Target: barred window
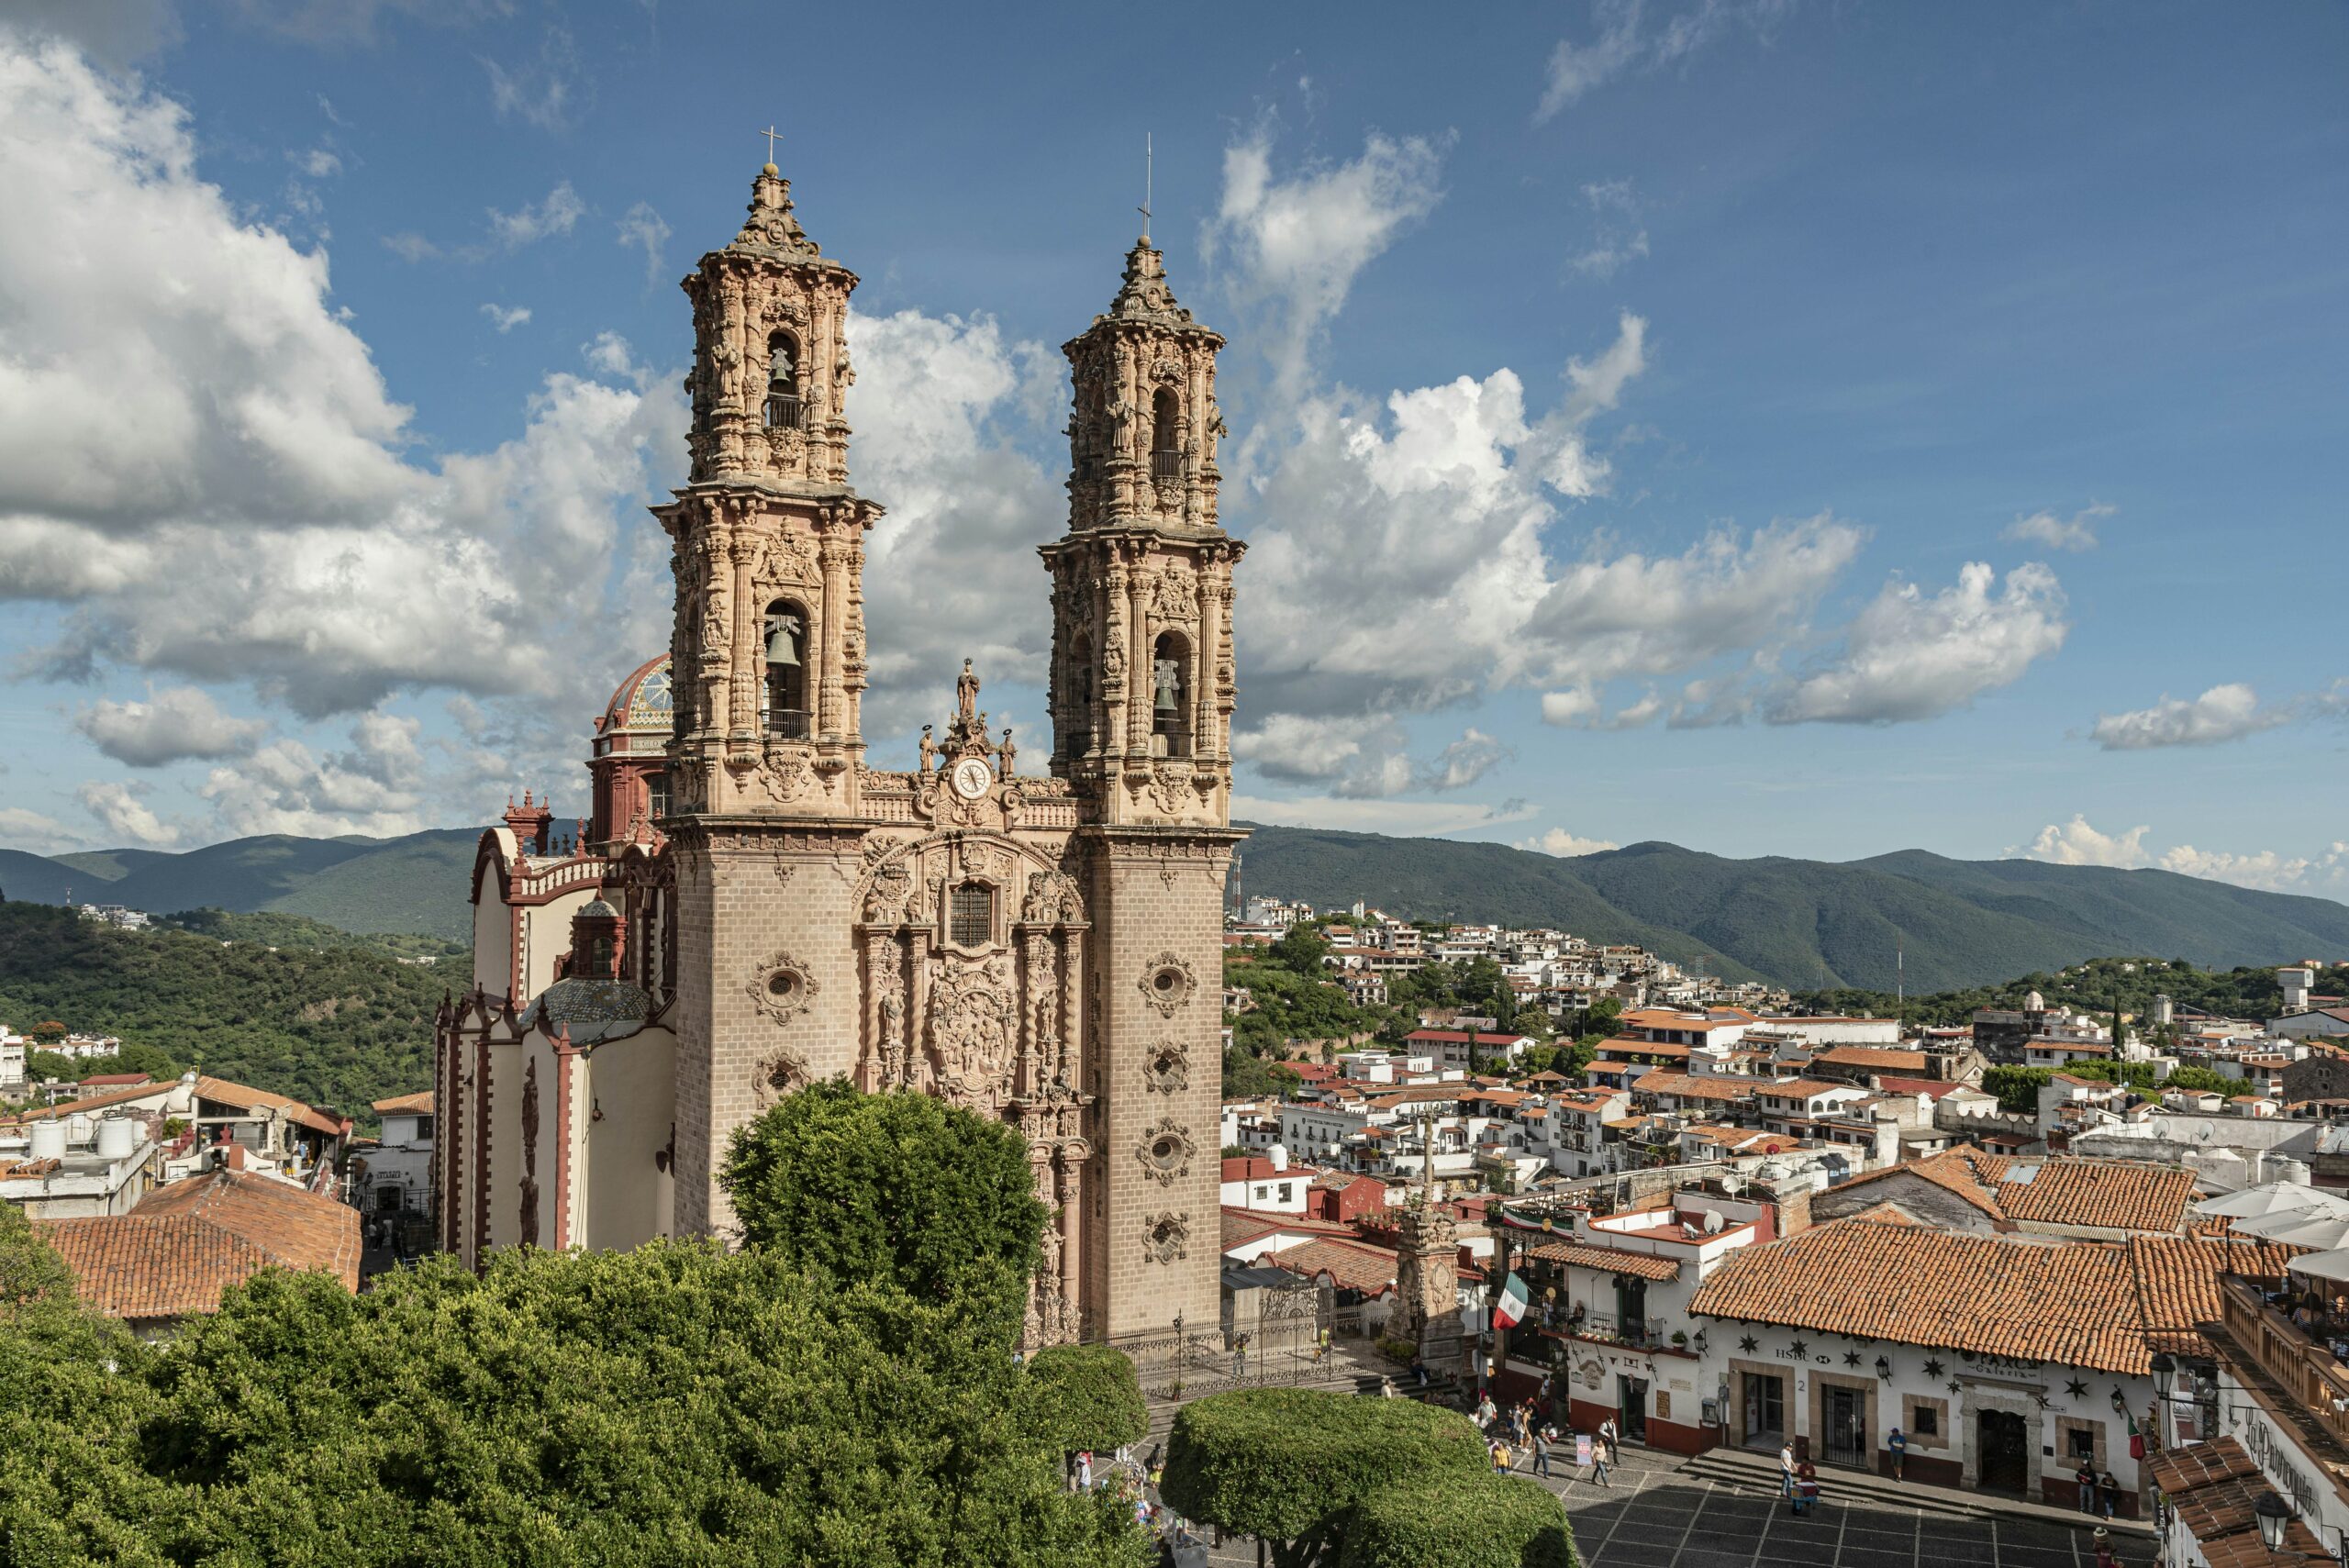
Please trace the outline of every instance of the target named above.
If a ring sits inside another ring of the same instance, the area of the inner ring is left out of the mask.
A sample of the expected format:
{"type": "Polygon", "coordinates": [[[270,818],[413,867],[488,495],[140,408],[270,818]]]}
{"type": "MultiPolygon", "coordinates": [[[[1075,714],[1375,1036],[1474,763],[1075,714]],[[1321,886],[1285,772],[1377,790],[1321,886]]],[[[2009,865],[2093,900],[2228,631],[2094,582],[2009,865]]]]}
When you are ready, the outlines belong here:
{"type": "Polygon", "coordinates": [[[992,938],[994,890],[985,884],[958,884],[951,894],[949,939],[957,946],[976,947],[987,945],[992,938]]]}

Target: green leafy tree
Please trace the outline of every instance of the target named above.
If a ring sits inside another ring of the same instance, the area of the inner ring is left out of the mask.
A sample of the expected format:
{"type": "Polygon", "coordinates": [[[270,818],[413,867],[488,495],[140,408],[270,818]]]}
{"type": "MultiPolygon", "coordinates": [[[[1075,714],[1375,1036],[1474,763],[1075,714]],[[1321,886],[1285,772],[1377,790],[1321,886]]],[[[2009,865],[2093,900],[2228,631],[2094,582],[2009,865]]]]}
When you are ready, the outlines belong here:
{"type": "Polygon", "coordinates": [[[1280,1568],[1341,1561],[1354,1505],[1385,1489],[1405,1485],[1466,1485],[1490,1472],[1481,1436],[1466,1418],[1412,1401],[1370,1399],[1304,1389],[1268,1388],[1210,1396],[1179,1410],[1171,1433],[1162,1492],[1176,1509],[1190,1517],[1266,1540],[1280,1568]]]}
{"type": "Polygon", "coordinates": [[[1331,950],[1329,940],[1315,926],[1300,923],[1290,928],[1269,950],[1270,960],[1295,973],[1318,980],[1322,974],[1324,959],[1331,950]]]}
{"type": "Polygon", "coordinates": [[[2231,1096],[2248,1091],[2243,1081],[2231,1078],[2212,1069],[2199,1066],[2186,1066],[2179,1069],[2163,1083],[2163,1087],[2194,1092],[2211,1093],[2231,1096]]]}
{"type": "Polygon", "coordinates": [[[1149,1414],[1132,1362],[1121,1351],[1104,1343],[1044,1347],[1027,1361],[1028,1377],[1039,1427],[1058,1451],[1065,1453],[1086,1449],[1110,1451],[1139,1441],[1148,1432],[1149,1414]]]}
{"type": "Polygon", "coordinates": [[[1356,1504],[1345,1524],[1339,1568],[1386,1568],[1392,1564],[1443,1564],[1447,1568],[1574,1568],[1578,1561],[1570,1527],[1560,1500],[1533,1480],[1500,1476],[1488,1471],[1475,1477],[1412,1478],[1371,1493],[1356,1504]]]}
{"type": "Polygon", "coordinates": [[[1303,1082],[1299,1074],[1287,1066],[1246,1052],[1236,1046],[1223,1057],[1222,1093],[1226,1098],[1268,1098],[1288,1094],[1303,1082]]]}
{"type": "Polygon", "coordinates": [[[2034,1112],[2038,1106],[2038,1092],[2051,1081],[2052,1073],[2049,1068],[2005,1065],[1988,1068],[1983,1074],[1982,1089],[1997,1096],[2001,1109],[2012,1113],[2034,1112]]]}
{"type": "Polygon", "coordinates": [[[35,1082],[54,1079],[66,1083],[78,1082],[84,1070],[72,1059],[57,1052],[39,1050],[28,1050],[26,1059],[28,1077],[35,1082]]]}
{"type": "Polygon", "coordinates": [[[775,1251],[796,1267],[820,1269],[837,1281],[886,1283],[925,1302],[982,1297],[1017,1318],[1046,1218],[1021,1136],[1012,1128],[914,1092],[866,1095],[842,1078],[806,1086],[736,1132],[721,1178],[749,1244],[775,1251]]]}
{"type": "Polygon", "coordinates": [[[69,1032],[67,1026],[61,1021],[51,1019],[34,1024],[28,1032],[33,1040],[46,1044],[54,1044],[64,1040],[69,1032]]]}

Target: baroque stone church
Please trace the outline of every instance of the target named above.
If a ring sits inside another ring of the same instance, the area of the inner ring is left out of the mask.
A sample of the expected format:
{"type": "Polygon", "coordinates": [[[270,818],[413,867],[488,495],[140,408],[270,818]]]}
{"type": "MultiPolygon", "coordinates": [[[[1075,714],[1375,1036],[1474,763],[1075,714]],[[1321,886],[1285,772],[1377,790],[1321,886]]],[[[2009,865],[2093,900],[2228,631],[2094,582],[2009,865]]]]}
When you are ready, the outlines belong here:
{"type": "Polygon", "coordinates": [[[967,660],[954,706],[897,771],[869,765],[859,716],[867,671],[863,541],[884,510],[851,487],[847,307],[857,276],[808,239],[772,162],[754,178],[747,223],[684,280],[696,330],[689,483],[652,512],[673,542],[674,619],[669,650],[628,675],[594,727],[591,821],[560,842],[549,809],[529,795],[481,840],[473,873],[475,978],[438,1019],[436,1174],[443,1245],[474,1263],[497,1246],[626,1248],[655,1237],[729,1233],[732,1216],[718,1178],[732,1132],[807,1082],[845,1074],[867,1090],[928,1092],[1019,1128],[1051,1211],[1028,1328],[1031,1342],[1123,1335],[1218,1316],[1221,913],[1230,852],[1231,572],[1244,547],[1218,526],[1216,357],[1224,340],[1176,304],[1147,235],[1130,251],[1111,307],[1065,346],[1074,386],[1067,528],[1040,550],[1053,618],[1048,757],[991,729],[967,660]]]}

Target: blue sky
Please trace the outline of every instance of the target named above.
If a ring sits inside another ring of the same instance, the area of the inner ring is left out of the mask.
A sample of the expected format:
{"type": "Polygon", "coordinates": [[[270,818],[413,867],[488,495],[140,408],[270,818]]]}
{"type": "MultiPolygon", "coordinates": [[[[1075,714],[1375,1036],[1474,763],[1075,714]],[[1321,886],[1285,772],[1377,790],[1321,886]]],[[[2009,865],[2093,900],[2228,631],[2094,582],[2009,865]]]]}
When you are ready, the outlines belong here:
{"type": "Polygon", "coordinates": [[[1047,626],[1036,544],[1061,526],[1063,342],[1106,304],[1135,229],[1144,132],[1157,144],[1154,233],[1183,300],[1227,333],[1228,524],[1252,540],[1238,602],[1243,809],[1261,819],[1494,839],[1564,851],[1658,837],[1720,852],[1854,858],[1899,848],[2151,865],[2338,897],[2349,894],[2335,783],[2349,744],[2349,663],[2326,608],[2348,489],[2349,14],[2333,6],[1932,7],[1695,0],[1532,8],[1297,6],[1182,9],[473,5],[429,0],[40,1],[0,38],[0,665],[1,842],[34,851],[474,823],[522,784],[579,799],[584,736],[602,695],[665,637],[665,552],[641,506],[680,478],[688,317],[674,280],[734,229],[771,123],[807,229],[858,272],[855,479],[889,508],[869,564],[874,762],[898,766],[970,653],[995,707],[1036,734],[1047,626]]]}

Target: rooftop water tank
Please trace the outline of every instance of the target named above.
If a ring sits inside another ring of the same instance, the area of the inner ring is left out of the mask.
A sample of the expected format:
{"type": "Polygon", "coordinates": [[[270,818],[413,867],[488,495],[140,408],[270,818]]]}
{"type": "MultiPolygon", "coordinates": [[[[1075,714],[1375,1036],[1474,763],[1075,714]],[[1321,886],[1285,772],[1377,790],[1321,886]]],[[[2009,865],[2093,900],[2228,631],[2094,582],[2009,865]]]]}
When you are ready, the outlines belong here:
{"type": "Polygon", "coordinates": [[[133,1154],[138,1145],[139,1138],[137,1125],[128,1118],[119,1117],[108,1117],[99,1120],[96,1136],[96,1152],[101,1159],[111,1161],[128,1158],[133,1154]]]}
{"type": "Polygon", "coordinates": [[[67,1129],[62,1119],[51,1118],[34,1122],[30,1130],[29,1151],[31,1160],[62,1159],[67,1150],[67,1129]]]}

